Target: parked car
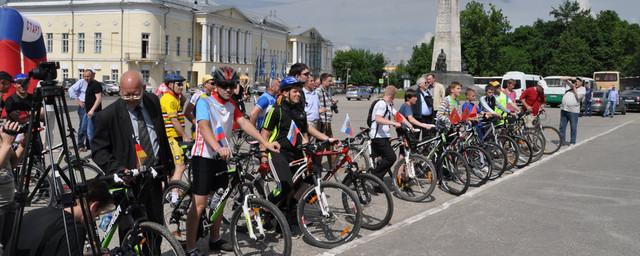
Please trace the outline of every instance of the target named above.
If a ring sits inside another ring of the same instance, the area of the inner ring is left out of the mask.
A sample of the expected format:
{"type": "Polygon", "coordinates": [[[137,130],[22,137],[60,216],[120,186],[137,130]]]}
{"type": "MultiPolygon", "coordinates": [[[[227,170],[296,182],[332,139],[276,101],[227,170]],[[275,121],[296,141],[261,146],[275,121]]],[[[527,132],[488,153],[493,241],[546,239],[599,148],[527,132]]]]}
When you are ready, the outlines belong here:
{"type": "Polygon", "coordinates": [[[370,100],[370,99],[372,95],[369,89],[368,88],[360,87],[349,87],[351,88],[347,88],[346,96],[347,100],[355,99],[360,100],[365,99],[370,100]]]}
{"type": "Polygon", "coordinates": [[[625,104],[628,111],[640,111],[640,90],[627,90],[620,93],[622,99],[625,104]]]}
{"type": "MultiPolygon", "coordinates": [[[[591,110],[592,108],[592,113],[597,113],[595,114],[600,115],[604,114],[606,106],[608,101],[606,97],[606,91],[594,91],[593,93],[591,110]]],[[[627,109],[626,105],[622,100],[620,96],[616,105],[615,110],[616,112],[620,112],[622,115],[626,115],[627,109]]]]}
{"type": "Polygon", "coordinates": [[[104,80],[102,84],[103,90],[103,94],[111,96],[117,95],[119,92],[119,86],[116,81],[110,80],[104,80]]]}
{"type": "Polygon", "coordinates": [[[67,78],[62,81],[62,87],[66,90],[68,90],[72,85],[76,83],[78,79],[74,78],[67,78]]]}

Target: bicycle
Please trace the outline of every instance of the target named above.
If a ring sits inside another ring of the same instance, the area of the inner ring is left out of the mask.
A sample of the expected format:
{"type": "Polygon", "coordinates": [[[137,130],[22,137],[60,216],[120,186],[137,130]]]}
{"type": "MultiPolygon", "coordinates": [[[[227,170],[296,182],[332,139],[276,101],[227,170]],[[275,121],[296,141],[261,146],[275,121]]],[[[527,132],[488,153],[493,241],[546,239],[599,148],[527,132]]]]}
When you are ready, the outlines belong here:
{"type": "Polygon", "coordinates": [[[540,109],[539,114],[534,118],[533,123],[533,128],[527,128],[532,130],[540,135],[544,138],[545,145],[544,152],[545,155],[549,155],[555,153],[560,149],[562,145],[560,137],[560,132],[555,127],[542,125],[542,121],[546,119],[546,112],[544,109],[540,109]]]}
{"type": "Polygon", "coordinates": [[[125,172],[124,171],[99,177],[98,179],[111,182],[110,191],[114,197],[116,208],[110,215],[103,216],[99,226],[106,233],[101,243],[102,250],[111,251],[115,255],[186,255],[179,242],[174,238],[164,226],[147,220],[145,206],[137,202],[138,196],[151,179],[155,179],[158,175],[154,168],[149,168],[143,167],[138,170],[136,169],[125,172]],[[117,228],[116,223],[121,223],[123,222],[129,224],[130,228],[122,238],[119,245],[112,249],[108,249],[117,228]],[[138,189],[130,188],[124,180],[132,178],[141,184],[138,189]]]}
{"type": "MultiPolygon", "coordinates": [[[[248,153],[237,153],[227,161],[231,165],[227,172],[220,173],[216,176],[226,175],[230,176],[230,182],[221,195],[218,203],[207,213],[203,213],[199,222],[198,237],[205,237],[209,232],[211,224],[222,215],[227,204],[232,204],[232,215],[227,218],[231,238],[236,255],[255,254],[255,253],[264,254],[290,255],[292,246],[291,233],[288,223],[283,213],[272,203],[255,195],[251,177],[244,171],[242,163],[255,155],[248,153]],[[250,252],[251,248],[255,248],[256,252],[250,252]],[[274,252],[277,248],[278,252],[274,252]]],[[[174,237],[183,242],[187,240],[183,234],[186,230],[186,216],[192,202],[190,185],[182,181],[170,181],[163,194],[165,209],[169,206],[169,211],[165,211],[165,222],[174,237]],[[167,194],[175,190],[179,191],[178,199],[175,203],[167,200],[167,194]]]]}

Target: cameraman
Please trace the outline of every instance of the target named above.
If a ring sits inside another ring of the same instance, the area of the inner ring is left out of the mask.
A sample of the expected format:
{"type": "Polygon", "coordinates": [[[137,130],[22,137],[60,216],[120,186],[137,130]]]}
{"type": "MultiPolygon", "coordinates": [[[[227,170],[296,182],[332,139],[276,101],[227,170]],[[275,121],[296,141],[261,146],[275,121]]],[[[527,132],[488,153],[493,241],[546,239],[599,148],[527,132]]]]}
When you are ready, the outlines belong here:
{"type": "MultiPolygon", "coordinates": [[[[82,255],[84,242],[86,235],[89,231],[85,229],[83,214],[83,209],[77,199],[74,206],[62,209],[50,206],[33,210],[24,215],[17,247],[17,255],[31,256],[40,255],[82,255]]],[[[103,212],[107,211],[113,208],[113,196],[109,193],[107,184],[97,180],[87,181],[88,192],[86,197],[89,210],[89,216],[92,220],[97,217],[103,212]]]]}
{"type": "MultiPolygon", "coordinates": [[[[15,189],[15,185],[12,170],[17,164],[17,158],[12,146],[13,141],[18,133],[19,125],[17,122],[6,122],[0,131],[0,245],[6,246],[10,237],[14,215],[14,208],[13,204],[15,189]]],[[[2,250],[0,246],[0,252],[2,250]]]]}
{"type": "MultiPolygon", "coordinates": [[[[333,114],[333,112],[338,113],[337,100],[332,99],[329,89],[333,82],[333,75],[326,73],[322,73],[320,77],[320,86],[316,89],[316,93],[319,98],[319,117],[318,130],[322,133],[330,137],[333,137],[332,129],[331,125],[333,114]]],[[[332,170],[335,165],[336,155],[331,155],[326,157],[332,170]]],[[[331,148],[330,144],[327,149],[331,148]]]]}

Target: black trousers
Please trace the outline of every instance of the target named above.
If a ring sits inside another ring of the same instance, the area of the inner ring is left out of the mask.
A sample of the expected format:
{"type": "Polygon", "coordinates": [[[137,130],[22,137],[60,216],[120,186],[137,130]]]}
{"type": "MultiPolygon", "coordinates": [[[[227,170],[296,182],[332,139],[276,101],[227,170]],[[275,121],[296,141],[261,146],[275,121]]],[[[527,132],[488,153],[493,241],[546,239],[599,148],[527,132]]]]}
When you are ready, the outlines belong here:
{"type": "Polygon", "coordinates": [[[372,140],[371,145],[374,156],[381,157],[381,160],[377,162],[377,164],[372,171],[373,174],[379,178],[382,179],[396,161],[396,157],[395,153],[392,148],[390,143],[389,138],[376,138],[372,140]]]}

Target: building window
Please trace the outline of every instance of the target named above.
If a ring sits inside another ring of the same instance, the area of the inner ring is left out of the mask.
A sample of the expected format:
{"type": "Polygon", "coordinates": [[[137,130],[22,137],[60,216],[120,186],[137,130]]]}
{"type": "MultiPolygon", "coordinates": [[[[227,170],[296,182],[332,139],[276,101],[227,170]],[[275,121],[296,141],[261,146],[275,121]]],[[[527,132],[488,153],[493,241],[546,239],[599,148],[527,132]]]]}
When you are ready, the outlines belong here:
{"type": "Polygon", "coordinates": [[[102,49],[102,33],[96,33],[94,34],[95,38],[95,53],[101,53],[102,49]]]}
{"type": "Polygon", "coordinates": [[[149,83],[150,71],[148,70],[141,70],[141,71],[143,78],[144,83],[147,84],[149,83]]]}
{"type": "Polygon", "coordinates": [[[66,79],[70,78],[69,77],[69,70],[67,69],[62,69],[62,74],[63,80],[66,79]]]}
{"type": "Polygon", "coordinates": [[[169,35],[165,35],[164,50],[164,54],[167,55],[169,54],[169,40],[170,36],[169,35]]]}
{"type": "MultiPolygon", "coordinates": [[[[147,56],[149,52],[149,40],[150,34],[148,33],[142,33],[141,48],[141,58],[147,58],[147,56]]],[[[147,71],[148,73],[148,70],[147,71]]]]}
{"type": "Polygon", "coordinates": [[[83,77],[84,69],[78,69],[78,73],[79,79],[83,79],[83,77]]]}
{"type": "Polygon", "coordinates": [[[112,69],[111,72],[111,80],[116,81],[116,82],[119,81],[119,70],[117,69],[112,69]]]}
{"type": "Polygon", "coordinates": [[[67,33],[63,33],[62,36],[62,52],[64,53],[68,53],[69,49],[69,34],[67,33]]]}
{"type": "Polygon", "coordinates": [[[192,57],[192,39],[190,38],[188,38],[187,45],[187,55],[188,57],[192,57]]]}
{"type": "Polygon", "coordinates": [[[176,39],[176,56],[180,56],[181,40],[180,36],[179,38],[178,36],[176,39]]]}
{"type": "Polygon", "coordinates": [[[53,49],[53,33],[47,33],[46,36],[46,43],[47,53],[51,53],[53,49]]]}
{"type": "Polygon", "coordinates": [[[181,75],[181,71],[180,70],[176,70],[175,73],[176,75],[180,76],[181,75]]]}
{"type": "Polygon", "coordinates": [[[84,53],[85,51],[85,34],[83,33],[78,33],[78,53],[84,53]]]}

